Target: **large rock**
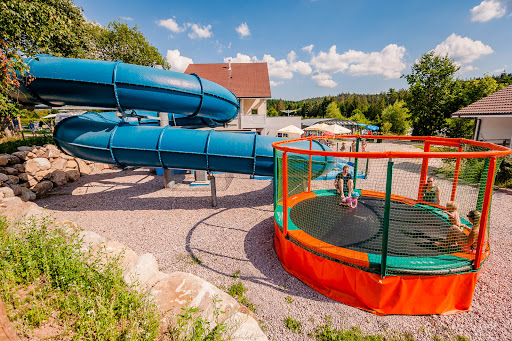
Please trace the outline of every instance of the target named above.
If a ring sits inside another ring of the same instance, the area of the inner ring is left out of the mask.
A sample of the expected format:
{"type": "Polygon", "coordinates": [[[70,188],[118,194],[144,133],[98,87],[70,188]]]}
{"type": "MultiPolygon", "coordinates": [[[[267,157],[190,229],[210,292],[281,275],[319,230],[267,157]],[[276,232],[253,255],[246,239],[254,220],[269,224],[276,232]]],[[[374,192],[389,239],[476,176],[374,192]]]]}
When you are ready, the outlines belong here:
{"type": "Polygon", "coordinates": [[[222,333],[223,339],[234,341],[244,341],[248,340],[261,341],[268,341],[268,339],[259,326],[258,322],[252,317],[240,312],[238,312],[232,316],[224,322],[225,327],[222,333]]]}
{"type": "Polygon", "coordinates": [[[13,185],[15,185],[19,183],[19,178],[17,176],[11,175],[7,175],[8,178],[7,183],[13,185]]]}
{"type": "Polygon", "coordinates": [[[78,168],[81,175],[87,175],[91,174],[92,170],[90,166],[83,160],[81,159],[76,159],[76,160],[78,164],[78,168]]]}
{"type": "Polygon", "coordinates": [[[0,173],[0,181],[3,182],[7,182],[8,180],[8,176],[6,174],[2,173],[0,173]]]}
{"type": "Polygon", "coordinates": [[[51,163],[51,167],[54,169],[58,170],[62,170],[62,171],[66,169],[67,165],[67,160],[61,158],[57,158],[56,160],[51,163]]]}
{"type": "Polygon", "coordinates": [[[72,170],[66,170],[66,174],[68,175],[68,180],[71,182],[73,182],[79,179],[80,177],[80,173],[79,171],[75,169],[70,169],[72,170]]]}
{"type": "Polygon", "coordinates": [[[158,264],[156,258],[151,253],[147,253],[137,258],[134,262],[130,263],[127,269],[124,273],[125,282],[130,285],[133,285],[142,290],[150,287],[154,284],[156,284],[152,282],[156,279],[159,272],[158,268],[158,264]]]}
{"type": "Polygon", "coordinates": [[[18,151],[25,152],[31,152],[34,148],[35,147],[24,146],[21,146],[17,147],[18,151]]]}
{"type": "Polygon", "coordinates": [[[32,189],[36,194],[37,197],[39,198],[47,196],[49,192],[53,189],[53,183],[50,181],[41,181],[41,182],[35,185],[32,189]]]}
{"type": "Polygon", "coordinates": [[[52,172],[51,170],[41,170],[32,175],[34,176],[34,177],[37,181],[41,181],[44,179],[50,179],[52,172]]]}
{"type": "Polygon", "coordinates": [[[88,253],[93,250],[97,249],[100,245],[105,243],[106,242],[105,238],[92,231],[83,231],[78,234],[78,236],[82,243],[81,250],[84,253],[88,253]]]}
{"type": "Polygon", "coordinates": [[[45,158],[35,158],[29,160],[25,162],[24,167],[25,165],[25,172],[33,174],[41,170],[46,170],[51,168],[51,164],[49,160],[45,158]]]}
{"type": "Polygon", "coordinates": [[[25,168],[23,164],[19,163],[21,164],[17,164],[12,167],[18,171],[18,173],[23,173],[25,172],[25,168]]]}
{"type": "Polygon", "coordinates": [[[8,155],[9,161],[10,164],[12,165],[17,164],[21,162],[20,158],[16,157],[18,156],[12,155],[8,155]]]}
{"type": "Polygon", "coordinates": [[[1,187],[0,190],[0,198],[4,198],[15,197],[14,191],[9,187],[1,187]]]}
{"type": "Polygon", "coordinates": [[[12,167],[5,167],[4,171],[6,173],[4,174],[11,175],[17,175],[19,173],[18,170],[12,167]]]}
{"type": "Polygon", "coordinates": [[[210,325],[213,329],[218,323],[221,323],[236,313],[239,309],[240,305],[234,298],[208,282],[194,275],[181,272],[175,272],[157,283],[150,291],[159,310],[164,319],[172,324],[176,321],[176,317],[182,312],[182,308],[198,308],[198,315],[210,323],[210,325]],[[220,311],[225,312],[214,316],[220,311]]]}
{"type": "Polygon", "coordinates": [[[17,151],[19,152],[15,152],[11,154],[17,157],[22,161],[26,161],[27,160],[27,156],[28,152],[26,151],[17,151]]]}
{"type": "Polygon", "coordinates": [[[78,162],[74,159],[72,159],[67,161],[66,168],[77,169],[78,169],[78,162]]]}
{"type": "Polygon", "coordinates": [[[18,196],[24,201],[32,201],[36,200],[36,194],[31,190],[25,187],[19,186],[18,188],[22,189],[21,190],[21,194],[18,196]]]}
{"type": "Polygon", "coordinates": [[[68,177],[67,173],[61,170],[54,170],[56,171],[52,172],[50,179],[56,186],[61,186],[66,185],[68,181],[68,177]]]}
{"type": "Polygon", "coordinates": [[[38,158],[45,158],[45,153],[46,155],[47,151],[45,148],[39,147],[32,151],[36,156],[38,158]]]}
{"type": "Polygon", "coordinates": [[[8,155],[0,155],[0,166],[4,166],[8,164],[9,163],[9,159],[8,155]]]}
{"type": "Polygon", "coordinates": [[[60,157],[65,159],[68,160],[74,160],[74,157],[61,152],[60,157]]]}
{"type": "Polygon", "coordinates": [[[22,173],[18,176],[21,181],[28,183],[29,187],[33,187],[34,186],[38,183],[38,180],[33,176],[27,173],[22,173]]]}

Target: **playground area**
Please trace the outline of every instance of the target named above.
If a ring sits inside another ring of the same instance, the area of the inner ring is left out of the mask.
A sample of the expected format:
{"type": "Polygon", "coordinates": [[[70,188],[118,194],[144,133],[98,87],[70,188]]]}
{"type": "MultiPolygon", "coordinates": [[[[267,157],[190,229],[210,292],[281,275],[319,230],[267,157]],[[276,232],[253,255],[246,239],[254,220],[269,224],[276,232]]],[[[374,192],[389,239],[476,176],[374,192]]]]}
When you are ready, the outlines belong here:
{"type": "MultiPolygon", "coordinates": [[[[512,239],[508,230],[508,223],[512,218],[512,196],[499,192],[494,193],[491,210],[490,235],[492,252],[482,268],[477,282],[470,312],[453,315],[404,316],[400,315],[377,316],[330,299],[315,291],[284,270],[274,248],[273,189],[271,180],[251,180],[248,175],[226,175],[226,186],[219,186],[217,208],[210,207],[210,194],[206,185],[192,190],[182,186],[173,190],[163,189],[162,177],[155,175],[145,168],[122,171],[106,170],[101,173],[82,178],[75,183],[58,189],[51,198],[41,199],[37,203],[53,211],[56,217],[75,221],[83,228],[94,231],[107,238],[125,244],[138,253],[150,252],[155,254],[163,272],[183,271],[192,273],[224,289],[241,280],[247,289],[246,298],[256,307],[256,316],[269,339],[284,340],[309,340],[307,334],[325,322],[325,316],[331,316],[335,327],[346,329],[357,327],[368,333],[409,333],[419,340],[430,339],[436,336],[448,339],[456,335],[463,335],[472,340],[498,339],[511,334],[506,325],[512,311],[510,282],[512,270],[510,255],[512,239]],[[294,334],[285,327],[284,321],[288,316],[302,323],[302,335],[294,334]]],[[[449,199],[450,180],[438,179],[443,204],[449,199]]],[[[372,171],[371,166],[365,182],[385,183],[385,173],[372,171]]],[[[316,188],[333,189],[333,179],[314,181],[316,188]]],[[[407,173],[417,167],[396,162],[398,171],[407,173]]],[[[406,151],[415,151],[416,147],[404,144],[395,147],[406,151]]],[[[369,151],[375,151],[384,147],[380,144],[369,144],[369,151]]],[[[404,191],[412,190],[411,183],[401,183],[404,191]]],[[[431,161],[429,172],[442,165],[431,161]]],[[[223,183],[222,175],[218,175],[218,183],[223,183]]]]}

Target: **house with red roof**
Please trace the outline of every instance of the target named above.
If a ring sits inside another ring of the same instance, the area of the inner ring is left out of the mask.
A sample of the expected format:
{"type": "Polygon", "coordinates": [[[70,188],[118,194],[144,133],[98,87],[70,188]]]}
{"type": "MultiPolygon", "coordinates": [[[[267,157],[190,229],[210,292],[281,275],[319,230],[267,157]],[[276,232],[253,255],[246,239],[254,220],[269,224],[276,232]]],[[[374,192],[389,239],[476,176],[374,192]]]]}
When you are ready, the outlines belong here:
{"type": "Polygon", "coordinates": [[[240,101],[240,107],[238,117],[227,125],[227,130],[238,131],[253,131],[263,135],[277,136],[277,129],[285,127],[289,125],[294,125],[300,128],[300,117],[267,117],[267,101],[271,96],[270,84],[267,63],[215,63],[213,64],[190,64],[184,72],[188,74],[196,74],[200,77],[216,83],[226,88],[234,93],[240,101]]]}
{"type": "Polygon", "coordinates": [[[512,135],[512,84],[486,97],[477,101],[466,107],[459,110],[451,115],[452,117],[463,118],[476,118],[476,125],[473,139],[479,141],[486,141],[498,144],[510,146],[512,135]]]}

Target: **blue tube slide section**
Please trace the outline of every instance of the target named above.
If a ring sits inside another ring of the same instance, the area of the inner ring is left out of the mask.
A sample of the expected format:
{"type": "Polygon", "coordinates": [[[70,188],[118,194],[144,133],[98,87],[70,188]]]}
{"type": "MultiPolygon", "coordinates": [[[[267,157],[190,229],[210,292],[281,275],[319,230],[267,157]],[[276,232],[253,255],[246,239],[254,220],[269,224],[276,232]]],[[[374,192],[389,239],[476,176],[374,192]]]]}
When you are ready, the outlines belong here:
{"type": "MultiPolygon", "coordinates": [[[[39,56],[28,61],[33,82],[23,84],[17,97],[20,102],[35,104],[111,107],[119,111],[138,110],[165,112],[196,123],[200,120],[203,124],[228,122],[237,116],[239,105],[238,100],[233,93],[214,83],[195,76],[147,67],[120,63],[39,56]]],[[[93,161],[125,166],[192,169],[268,176],[274,173],[274,164],[272,143],[283,139],[254,134],[228,133],[211,130],[186,129],[169,126],[160,127],[159,122],[151,118],[135,119],[118,118],[115,112],[89,113],[71,117],[62,121],[55,127],[54,138],[59,147],[65,152],[77,157],[93,161]]],[[[319,177],[334,166],[331,158],[316,156],[312,159],[312,177],[319,177]]],[[[294,167],[303,168],[308,164],[309,157],[296,154],[289,158],[305,162],[293,162],[294,167]]],[[[289,146],[309,149],[309,141],[299,141],[289,146]]],[[[313,150],[330,150],[325,146],[314,141],[313,150]]],[[[303,169],[290,169],[307,174],[303,169]]]]}

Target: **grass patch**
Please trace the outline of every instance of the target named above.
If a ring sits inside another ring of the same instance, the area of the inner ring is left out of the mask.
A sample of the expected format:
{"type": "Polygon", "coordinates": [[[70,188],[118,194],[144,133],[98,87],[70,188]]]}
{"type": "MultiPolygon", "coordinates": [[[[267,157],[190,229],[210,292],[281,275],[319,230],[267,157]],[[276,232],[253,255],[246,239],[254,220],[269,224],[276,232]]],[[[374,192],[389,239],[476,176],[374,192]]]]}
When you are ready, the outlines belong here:
{"type": "Polygon", "coordinates": [[[293,300],[290,296],[286,296],[285,298],[285,302],[288,303],[292,303],[294,302],[294,298],[293,300]]]}
{"type": "Polygon", "coordinates": [[[240,272],[241,274],[240,270],[238,270],[234,272],[230,277],[236,279],[238,279],[240,276],[240,272]]]}
{"type": "Polygon", "coordinates": [[[11,139],[10,138],[4,142],[0,143],[0,153],[4,153],[11,154],[17,151],[19,146],[31,146],[35,145],[38,146],[42,146],[46,144],[55,144],[54,139],[53,141],[53,136],[42,136],[28,137],[24,139],[20,138],[11,139]]]}
{"type": "Polygon", "coordinates": [[[195,255],[190,255],[191,260],[188,262],[191,264],[196,264],[201,265],[203,263],[202,260],[197,257],[193,256],[195,255]]]}
{"type": "Polygon", "coordinates": [[[294,333],[299,334],[303,333],[302,332],[302,323],[296,320],[295,320],[288,316],[284,321],[285,327],[294,333]]]}
{"type": "MultiPolygon", "coordinates": [[[[175,341],[198,341],[202,340],[213,341],[219,341],[223,340],[224,333],[226,330],[227,325],[223,323],[219,323],[214,327],[212,327],[210,322],[197,315],[200,309],[191,307],[184,307],[181,314],[178,317],[174,326],[168,328],[168,332],[167,335],[170,340],[175,341]]],[[[218,301],[214,299],[214,304],[215,308],[214,313],[214,318],[216,322],[218,322],[218,317],[225,312],[219,310],[217,305],[218,301]]]]}
{"type": "Polygon", "coordinates": [[[58,333],[55,338],[61,340],[154,340],[159,339],[159,321],[155,306],[149,302],[148,297],[140,294],[126,285],[117,260],[99,261],[99,257],[87,256],[80,251],[81,242],[76,235],[66,235],[60,230],[53,228],[48,220],[34,221],[12,227],[7,223],[5,218],[0,218],[0,295],[6,306],[9,318],[14,324],[18,332],[29,338],[35,329],[49,323],[59,326],[58,333]]]}
{"type": "Polygon", "coordinates": [[[256,311],[256,307],[249,301],[245,295],[247,288],[244,287],[242,282],[240,279],[239,281],[231,285],[227,291],[228,294],[234,298],[241,304],[245,306],[254,313],[256,311]]]}

